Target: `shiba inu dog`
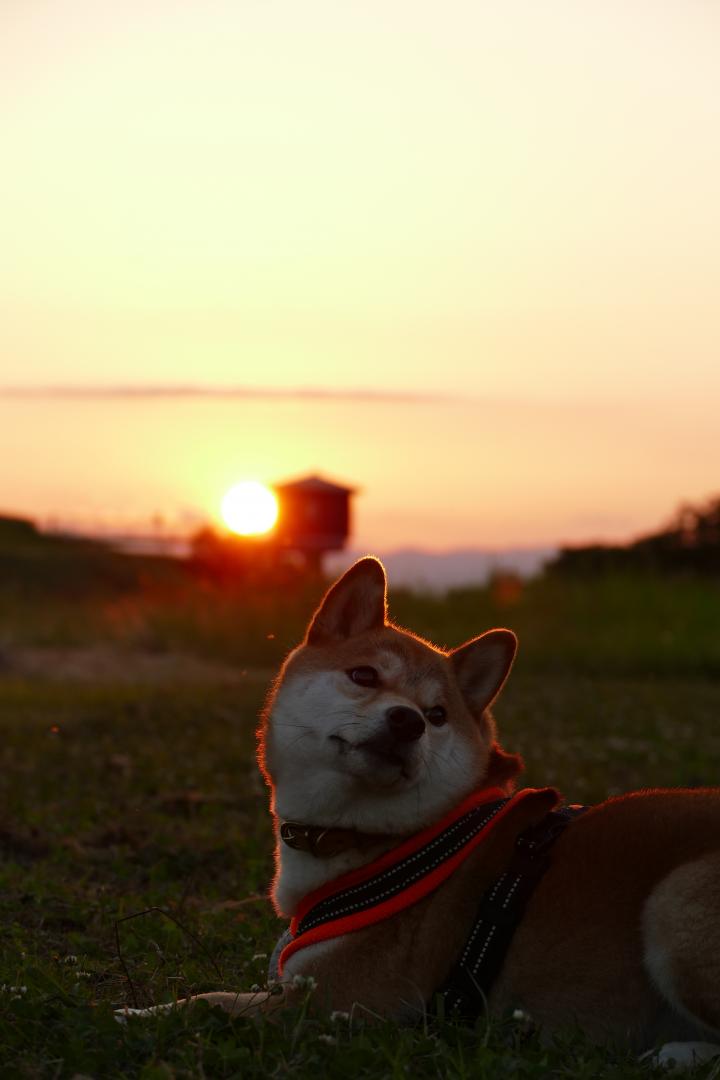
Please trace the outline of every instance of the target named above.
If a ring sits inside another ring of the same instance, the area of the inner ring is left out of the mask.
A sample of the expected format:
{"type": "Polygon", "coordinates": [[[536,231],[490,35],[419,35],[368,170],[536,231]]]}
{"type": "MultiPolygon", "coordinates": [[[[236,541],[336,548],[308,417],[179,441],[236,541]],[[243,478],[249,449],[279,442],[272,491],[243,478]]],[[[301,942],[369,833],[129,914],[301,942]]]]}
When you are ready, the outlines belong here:
{"type": "Polygon", "coordinates": [[[281,1008],[310,977],[318,985],[313,997],[318,1009],[367,1011],[409,1023],[430,1008],[440,992],[456,1004],[474,996],[494,1014],[522,1008],[548,1032],[578,1026],[594,1039],[644,1051],[672,1041],[668,1054],[681,1061],[720,1051],[706,1040],[720,1040],[720,789],[645,791],[614,799],[562,819],[554,789],[512,791],[523,763],[500,748],[489,709],[511,671],[517,639],[509,630],[492,630],[448,653],[387,621],[385,571],[376,559],[360,560],[330,589],[310,623],[304,643],[289,655],[271,692],[259,731],[259,762],[269,786],[276,834],[276,871],[271,895],[278,914],[293,921],[277,966],[282,992],[270,995],[218,993],[199,996],[234,1013],[281,1008]]]}

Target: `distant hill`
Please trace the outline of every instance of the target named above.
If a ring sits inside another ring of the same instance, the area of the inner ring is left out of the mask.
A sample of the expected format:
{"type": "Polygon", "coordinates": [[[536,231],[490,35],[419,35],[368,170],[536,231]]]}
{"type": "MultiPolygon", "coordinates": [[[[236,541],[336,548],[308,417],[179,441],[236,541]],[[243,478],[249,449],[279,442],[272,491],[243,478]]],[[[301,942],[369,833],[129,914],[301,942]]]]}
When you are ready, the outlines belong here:
{"type": "MultiPolygon", "coordinates": [[[[11,515],[0,515],[0,586],[23,592],[58,592],[66,594],[84,594],[98,589],[112,592],[132,590],[142,583],[185,580],[198,570],[197,564],[185,560],[191,556],[190,544],[161,545],[157,542],[119,540],[104,542],[100,540],[40,532],[32,521],[11,515]]],[[[525,578],[535,576],[557,552],[554,548],[515,548],[504,550],[461,549],[439,552],[409,548],[396,550],[372,552],[382,558],[395,585],[432,592],[443,592],[449,588],[484,584],[496,571],[509,571],[525,578]]],[[[367,551],[347,550],[327,555],[324,565],[326,576],[335,577],[367,551]]]]}
{"type": "Polygon", "coordinates": [[[40,539],[40,535],[35,525],[31,520],[20,517],[0,514],[0,549],[6,549],[11,546],[32,543],[40,539]]]}
{"type": "Polygon", "coordinates": [[[485,584],[492,575],[499,571],[510,571],[524,578],[532,577],[540,573],[546,563],[557,555],[557,548],[512,548],[501,550],[465,549],[436,552],[410,548],[394,550],[390,552],[349,550],[327,556],[324,565],[328,576],[339,574],[361,556],[368,553],[375,554],[383,561],[393,584],[436,592],[456,587],[485,584]]]}
{"type": "Polygon", "coordinates": [[[33,595],[62,594],[68,596],[80,596],[99,591],[110,593],[123,592],[137,588],[141,581],[151,579],[159,581],[178,574],[177,562],[166,558],[135,557],[118,552],[99,540],[41,532],[30,519],[0,514],[0,587],[13,593],[33,595]]]}

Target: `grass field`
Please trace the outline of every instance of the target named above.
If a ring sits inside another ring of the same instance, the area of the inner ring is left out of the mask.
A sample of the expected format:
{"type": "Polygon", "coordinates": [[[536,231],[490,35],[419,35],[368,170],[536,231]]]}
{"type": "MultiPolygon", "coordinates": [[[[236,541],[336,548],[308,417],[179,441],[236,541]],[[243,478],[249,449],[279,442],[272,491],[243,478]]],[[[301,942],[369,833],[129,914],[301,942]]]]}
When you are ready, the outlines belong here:
{"type": "MultiPolygon", "coordinates": [[[[137,597],[74,606],[57,601],[27,609],[16,597],[4,605],[1,632],[0,891],[3,925],[0,965],[0,1075],[12,1077],[240,1077],[325,1075],[329,1077],[649,1077],[654,1071],[627,1057],[596,1049],[571,1030],[553,1046],[542,1046],[527,1021],[481,1022],[475,1031],[447,1023],[409,1030],[317,1020],[301,1009],[274,1025],[232,1020],[205,1007],[121,1026],[112,1017],[114,1004],[151,1004],[201,990],[248,988],[264,979],[267,956],[280,930],[266,897],[272,862],[266,795],[253,762],[255,721],[271,668],[297,636],[314,598],[310,596],[256,597],[204,591],[203,596],[137,597]]],[[[444,600],[399,595],[392,614],[407,625],[449,646],[499,621],[519,628],[526,650],[496,711],[505,746],[525,754],[528,784],[557,784],[570,800],[589,802],[639,786],[717,783],[720,761],[720,590],[693,582],[615,581],[596,584],[537,582],[508,607],[493,590],[468,590],[444,600]]]]}

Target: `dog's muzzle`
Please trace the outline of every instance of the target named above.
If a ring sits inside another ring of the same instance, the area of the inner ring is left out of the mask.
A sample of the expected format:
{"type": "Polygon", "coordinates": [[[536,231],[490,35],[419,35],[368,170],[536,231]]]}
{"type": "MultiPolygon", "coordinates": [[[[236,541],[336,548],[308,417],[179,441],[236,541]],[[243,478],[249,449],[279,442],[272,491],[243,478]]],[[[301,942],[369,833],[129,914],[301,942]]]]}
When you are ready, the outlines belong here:
{"type": "Polygon", "coordinates": [[[419,712],[406,706],[396,706],[387,710],[385,717],[385,725],[383,729],[358,745],[363,750],[391,765],[402,767],[410,755],[414,746],[425,732],[425,720],[419,712]]]}

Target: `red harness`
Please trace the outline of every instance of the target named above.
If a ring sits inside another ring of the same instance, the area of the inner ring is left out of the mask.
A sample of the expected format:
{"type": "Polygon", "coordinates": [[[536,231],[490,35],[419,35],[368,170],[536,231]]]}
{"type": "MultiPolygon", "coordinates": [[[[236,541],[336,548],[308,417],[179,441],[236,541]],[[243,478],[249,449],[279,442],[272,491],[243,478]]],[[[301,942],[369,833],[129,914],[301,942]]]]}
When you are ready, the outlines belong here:
{"type": "Polygon", "coordinates": [[[418,833],[367,865],[340,876],[304,897],[290,925],[291,941],[283,948],[279,958],[278,969],[280,976],[289,957],[303,947],[361,929],[386,919],[417,902],[437,889],[489,835],[503,818],[522,801],[535,793],[535,789],[525,789],[508,798],[502,788],[494,787],[473,793],[439,821],[418,833]]]}

